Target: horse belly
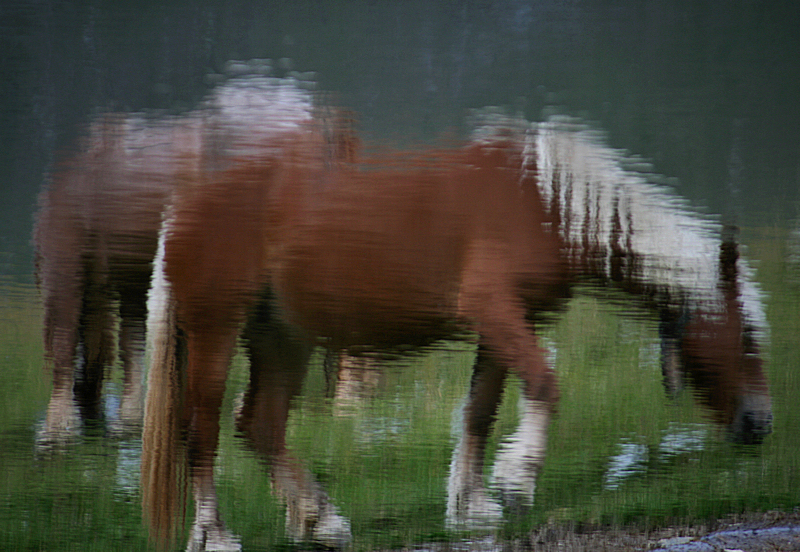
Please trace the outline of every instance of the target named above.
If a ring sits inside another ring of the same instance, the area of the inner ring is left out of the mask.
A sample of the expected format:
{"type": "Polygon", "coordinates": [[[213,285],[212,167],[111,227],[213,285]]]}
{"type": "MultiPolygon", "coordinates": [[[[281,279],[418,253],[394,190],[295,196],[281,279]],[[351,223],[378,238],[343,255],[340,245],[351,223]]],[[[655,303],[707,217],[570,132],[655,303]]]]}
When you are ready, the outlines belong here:
{"type": "Polygon", "coordinates": [[[310,226],[299,231],[298,241],[303,244],[290,249],[282,272],[276,282],[276,291],[286,318],[312,336],[326,340],[338,348],[361,347],[378,349],[425,343],[446,337],[453,332],[459,282],[459,270],[463,254],[463,239],[452,228],[434,227],[419,221],[410,226],[385,224],[383,229],[368,230],[337,225],[310,226]]]}

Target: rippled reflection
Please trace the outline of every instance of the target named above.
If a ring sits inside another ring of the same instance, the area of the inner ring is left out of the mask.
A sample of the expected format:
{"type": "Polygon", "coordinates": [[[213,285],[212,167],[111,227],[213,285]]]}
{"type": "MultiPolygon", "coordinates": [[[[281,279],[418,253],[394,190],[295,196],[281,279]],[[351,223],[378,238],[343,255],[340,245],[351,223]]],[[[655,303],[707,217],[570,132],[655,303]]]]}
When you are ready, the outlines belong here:
{"type": "MultiPolygon", "coordinates": [[[[114,431],[136,430],[142,420],[141,382],[146,328],[150,360],[141,465],[144,514],[156,539],[171,539],[186,488],[191,488],[196,509],[188,549],[239,549],[238,537],[226,528],[218,502],[214,473],[225,381],[237,339],[241,337],[250,365],[249,386],[235,413],[239,436],[264,460],[275,491],[287,508],[287,532],[291,538],[339,548],[352,539],[351,522],[285,441],[289,413],[300,392],[313,348],[324,347],[335,415],[347,415],[375,389],[382,362],[449,340],[466,340],[477,346],[470,390],[461,413],[447,486],[446,525],[452,529],[498,527],[505,509],[523,511],[531,507],[538,473],[546,459],[547,428],[559,394],[551,354],[538,340],[535,329],[577,292],[631,303],[630,312],[659,322],[661,362],[667,391],[677,395],[687,379],[734,441],[759,442],[771,429],[771,406],[760,351],[767,329],[759,291],[729,229],[723,231],[685,209],[636,164],[604,145],[598,135],[572,120],[554,119],[538,124],[490,113],[477,116],[473,135],[461,145],[368,154],[372,145],[361,146],[350,116],[297,82],[251,75],[221,83],[199,110],[177,117],[106,115],[90,125],[80,154],[59,169],[42,198],[36,233],[38,278],[45,304],[45,348],[53,364],[54,388],[38,444],[42,450],[66,443],[81,428],[106,424],[114,431]],[[487,441],[509,373],[522,379],[520,423],[496,454],[488,483],[483,480],[487,441]],[[126,376],[118,416],[105,421],[100,394],[104,372],[114,361],[117,344],[126,376]]],[[[648,455],[673,456],[695,447],[695,429],[677,428],[664,434],[657,453],[634,441],[621,443],[604,478],[607,489],[642,470],[648,455]]]]}

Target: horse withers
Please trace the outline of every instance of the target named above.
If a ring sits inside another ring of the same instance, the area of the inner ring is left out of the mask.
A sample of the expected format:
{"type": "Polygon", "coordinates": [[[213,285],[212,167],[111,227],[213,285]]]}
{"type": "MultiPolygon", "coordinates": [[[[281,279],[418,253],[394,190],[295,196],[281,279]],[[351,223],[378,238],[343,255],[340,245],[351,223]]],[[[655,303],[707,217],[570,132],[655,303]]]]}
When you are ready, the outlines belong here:
{"type": "MultiPolygon", "coordinates": [[[[188,550],[239,549],[238,539],[222,523],[213,479],[220,411],[230,359],[240,334],[251,364],[251,381],[238,417],[238,427],[251,446],[269,461],[274,488],[286,501],[289,534],[339,548],[350,538],[350,526],[307,470],[286,449],[285,432],[290,403],[300,390],[311,348],[318,346],[352,355],[404,354],[446,339],[468,339],[478,343],[474,371],[464,415],[462,437],[454,453],[448,490],[448,518],[455,525],[493,523],[501,510],[483,484],[483,453],[507,374],[515,373],[522,379],[525,407],[520,427],[494,463],[494,485],[503,499],[529,506],[545,451],[547,424],[558,398],[557,380],[533,329],[544,314],[559,310],[578,284],[623,290],[661,319],[666,364],[689,372],[712,387],[726,385],[731,389],[722,401],[708,401],[732,430],[758,441],[769,429],[772,414],[759,351],[766,325],[758,291],[749,268],[712,227],[641,176],[625,169],[620,155],[604,146],[592,133],[567,121],[536,124],[496,117],[480,124],[472,139],[460,146],[352,157],[354,137],[304,92],[286,83],[252,79],[247,93],[260,98],[260,132],[222,165],[180,174],[161,230],[148,311],[148,338],[151,357],[142,464],[143,507],[155,535],[166,538],[173,534],[183,472],[187,468],[196,510],[188,550]]],[[[253,102],[231,103],[229,109],[246,111],[253,102]]]]}

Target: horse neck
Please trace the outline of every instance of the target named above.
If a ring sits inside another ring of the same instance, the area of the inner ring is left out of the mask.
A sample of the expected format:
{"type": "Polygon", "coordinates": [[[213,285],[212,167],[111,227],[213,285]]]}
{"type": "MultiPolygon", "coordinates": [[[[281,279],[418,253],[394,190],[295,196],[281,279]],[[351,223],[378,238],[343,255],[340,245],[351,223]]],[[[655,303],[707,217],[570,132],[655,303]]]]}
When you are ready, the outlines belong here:
{"type": "Polygon", "coordinates": [[[562,239],[568,262],[577,275],[649,296],[655,293],[672,297],[679,296],[702,302],[719,300],[719,267],[720,241],[714,235],[713,226],[686,210],[677,199],[650,182],[641,174],[624,168],[625,158],[619,153],[603,145],[588,131],[561,128],[545,122],[535,135],[538,181],[542,200],[553,221],[553,229],[562,239]]]}
{"type": "Polygon", "coordinates": [[[744,400],[769,397],[760,354],[767,328],[761,295],[753,279],[753,271],[739,255],[733,237],[720,238],[718,229],[683,207],[680,202],[638,173],[624,168],[625,160],[620,154],[602,145],[585,131],[565,130],[544,123],[536,136],[538,182],[542,200],[553,221],[553,229],[561,238],[571,267],[578,276],[638,294],[662,316],[662,335],[668,347],[678,347],[682,366],[707,389],[709,406],[729,423],[744,400]]]}

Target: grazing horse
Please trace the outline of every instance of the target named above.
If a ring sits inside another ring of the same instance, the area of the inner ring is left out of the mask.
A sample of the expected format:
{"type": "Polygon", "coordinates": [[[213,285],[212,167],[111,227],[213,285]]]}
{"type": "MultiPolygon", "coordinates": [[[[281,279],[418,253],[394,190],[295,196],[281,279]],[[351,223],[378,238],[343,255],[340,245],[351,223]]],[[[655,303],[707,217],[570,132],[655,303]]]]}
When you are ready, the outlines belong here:
{"type": "Polygon", "coordinates": [[[494,464],[494,484],[504,501],[529,505],[544,454],[548,421],[559,397],[555,374],[535,333],[535,323],[562,307],[574,289],[621,290],[660,320],[665,373],[684,371],[709,390],[707,401],[737,439],[758,442],[771,428],[771,405],[760,353],[766,326],[759,293],[734,243],[628,165],[624,156],[607,148],[591,131],[563,119],[534,124],[498,116],[485,118],[463,146],[355,156],[356,139],[335,111],[318,106],[311,95],[289,84],[253,78],[238,108],[246,113],[259,97],[259,130],[223,164],[202,170],[202,160],[181,159],[190,170],[175,170],[176,181],[161,231],[148,304],[148,347],[151,356],[142,456],[143,509],[155,537],[172,537],[187,473],[196,506],[188,550],[237,550],[239,540],[226,530],[219,513],[213,474],[227,370],[240,335],[251,364],[251,379],[236,422],[242,435],[269,463],[274,490],[286,501],[289,534],[329,546],[341,546],[350,538],[350,527],[309,472],[286,450],[285,431],[291,401],[299,392],[313,347],[354,355],[405,354],[444,340],[465,339],[478,343],[473,376],[463,418],[464,430],[453,456],[448,492],[448,518],[454,525],[493,522],[500,512],[482,483],[484,447],[509,372],[521,377],[525,407],[519,427],[494,464]]]}
{"type": "MultiPolygon", "coordinates": [[[[151,114],[103,114],[91,122],[79,142],[76,153],[56,167],[40,197],[34,233],[36,277],[44,305],[44,353],[52,368],[53,387],[44,424],[36,438],[40,449],[63,443],[79,432],[83,421],[100,420],[103,415],[100,400],[105,373],[115,363],[117,344],[123,367],[124,381],[118,428],[126,432],[140,428],[143,408],[142,385],[147,297],[164,209],[170,201],[173,186],[189,173],[213,170],[225,164],[227,158],[246,152],[251,138],[258,135],[258,120],[251,117],[264,110],[263,97],[248,92],[241,79],[233,79],[214,90],[198,109],[179,116],[151,114]],[[240,107],[243,101],[251,106],[244,114],[240,107]]],[[[281,125],[281,117],[272,116],[269,125],[281,125]]],[[[285,113],[293,121],[297,113],[285,113]]]]}
{"type": "Polygon", "coordinates": [[[141,423],[143,401],[141,383],[142,378],[147,296],[163,210],[169,198],[170,174],[180,151],[174,142],[181,130],[173,126],[148,125],[142,117],[107,115],[93,121],[82,140],[77,155],[59,165],[39,199],[39,208],[34,232],[36,275],[44,306],[44,345],[46,358],[52,365],[53,388],[44,424],[37,436],[37,446],[44,448],[63,443],[79,432],[83,421],[102,419],[100,399],[105,372],[113,366],[117,341],[124,371],[124,387],[119,415],[120,429],[124,431],[138,428],[141,423]]]}

